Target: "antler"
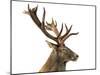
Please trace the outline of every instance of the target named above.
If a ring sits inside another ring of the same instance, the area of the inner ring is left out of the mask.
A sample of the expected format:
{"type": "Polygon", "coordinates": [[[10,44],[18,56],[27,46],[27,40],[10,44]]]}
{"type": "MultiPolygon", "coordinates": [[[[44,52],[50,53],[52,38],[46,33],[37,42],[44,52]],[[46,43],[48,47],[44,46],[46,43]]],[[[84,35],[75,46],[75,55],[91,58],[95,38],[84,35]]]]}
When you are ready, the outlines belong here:
{"type": "Polygon", "coordinates": [[[57,41],[56,37],[53,36],[46,31],[45,26],[45,12],[46,14],[45,9],[44,7],[43,11],[44,9],[43,15],[42,22],[40,22],[39,18],[38,18],[36,13],[37,13],[38,6],[34,8],[30,9],[29,4],[28,5],[28,11],[25,11],[26,14],[30,15],[32,19],[35,23],[46,36],[51,39],[57,42],[57,41]]]}
{"type": "Polygon", "coordinates": [[[36,13],[37,13],[38,6],[34,8],[30,9],[29,4],[28,5],[28,11],[26,11],[23,13],[30,15],[30,16],[35,23],[46,36],[51,39],[55,41],[60,45],[64,45],[64,41],[72,35],[76,35],[79,33],[70,33],[70,32],[72,28],[72,26],[68,29],[67,25],[65,23],[66,32],[62,37],[61,34],[63,30],[63,22],[62,25],[60,32],[59,32],[57,28],[57,24],[56,20],[54,24],[54,20],[52,18],[52,23],[51,24],[47,22],[46,21],[47,25],[45,25],[45,12],[46,14],[45,9],[44,7],[43,11],[44,9],[42,20],[42,22],[40,21],[36,13]],[[53,31],[56,35],[56,37],[55,37],[47,32],[46,29],[49,30],[53,31]],[[55,23],[56,23],[56,24],[55,25],[55,23]]]}
{"type": "Polygon", "coordinates": [[[53,18],[52,19],[52,23],[51,24],[47,22],[46,21],[47,25],[46,28],[49,30],[53,31],[56,35],[57,37],[58,40],[59,38],[59,43],[63,45],[64,45],[64,41],[69,38],[69,37],[73,35],[77,35],[78,33],[79,32],[75,33],[70,33],[70,32],[72,28],[72,24],[68,30],[68,28],[66,24],[65,23],[66,32],[62,37],[61,35],[63,28],[63,24],[62,22],[62,27],[59,33],[59,30],[58,32],[57,26],[57,22],[55,20],[55,24],[53,18]]]}

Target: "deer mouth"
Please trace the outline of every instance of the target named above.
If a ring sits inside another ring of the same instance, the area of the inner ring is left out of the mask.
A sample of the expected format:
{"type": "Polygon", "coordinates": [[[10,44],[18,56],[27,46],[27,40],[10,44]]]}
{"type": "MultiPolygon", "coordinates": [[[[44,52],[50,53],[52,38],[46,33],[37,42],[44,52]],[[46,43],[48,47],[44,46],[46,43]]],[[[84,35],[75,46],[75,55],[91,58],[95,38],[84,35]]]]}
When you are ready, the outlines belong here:
{"type": "Polygon", "coordinates": [[[70,60],[75,61],[79,58],[73,58],[70,60]]]}
{"type": "Polygon", "coordinates": [[[77,54],[76,56],[71,58],[72,61],[76,61],[77,60],[79,56],[77,54]]]}

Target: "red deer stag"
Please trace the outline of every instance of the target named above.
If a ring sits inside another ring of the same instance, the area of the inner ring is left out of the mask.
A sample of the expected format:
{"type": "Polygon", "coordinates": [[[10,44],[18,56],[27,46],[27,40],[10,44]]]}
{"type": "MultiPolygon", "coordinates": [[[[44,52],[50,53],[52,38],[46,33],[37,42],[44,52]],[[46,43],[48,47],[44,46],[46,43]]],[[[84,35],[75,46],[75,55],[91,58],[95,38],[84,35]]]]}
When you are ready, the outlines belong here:
{"type": "Polygon", "coordinates": [[[57,26],[57,22],[52,19],[52,23],[48,23],[47,21],[45,25],[45,12],[46,14],[45,9],[44,7],[44,10],[42,20],[42,22],[40,21],[36,13],[37,13],[37,9],[38,7],[33,8],[31,9],[28,4],[28,11],[25,11],[24,13],[29,15],[35,23],[46,36],[56,42],[56,44],[46,41],[48,43],[49,47],[53,49],[53,50],[50,55],[48,59],[41,69],[40,70],[39,72],[50,72],[65,71],[66,69],[66,63],[69,61],[73,61],[77,60],[78,56],[78,55],[71,50],[71,49],[66,46],[65,47],[64,41],[70,37],[72,35],[77,35],[78,33],[79,32],[75,33],[70,33],[70,32],[72,28],[72,27],[71,25],[69,29],[65,23],[66,33],[63,35],[61,35],[61,34],[63,30],[63,23],[60,31],[60,32],[58,31],[57,26]],[[54,32],[56,36],[55,37],[49,33],[48,34],[47,30],[50,30],[54,32]]]}

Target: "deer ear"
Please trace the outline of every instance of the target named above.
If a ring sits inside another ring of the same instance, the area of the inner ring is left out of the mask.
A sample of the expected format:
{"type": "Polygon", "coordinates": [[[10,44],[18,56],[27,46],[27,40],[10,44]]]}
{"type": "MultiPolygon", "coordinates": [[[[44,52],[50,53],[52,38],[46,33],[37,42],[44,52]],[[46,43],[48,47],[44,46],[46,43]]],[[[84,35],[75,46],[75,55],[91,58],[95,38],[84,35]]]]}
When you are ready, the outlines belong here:
{"type": "Polygon", "coordinates": [[[57,45],[50,42],[46,40],[47,43],[50,48],[56,48],[57,46],[57,45]]]}

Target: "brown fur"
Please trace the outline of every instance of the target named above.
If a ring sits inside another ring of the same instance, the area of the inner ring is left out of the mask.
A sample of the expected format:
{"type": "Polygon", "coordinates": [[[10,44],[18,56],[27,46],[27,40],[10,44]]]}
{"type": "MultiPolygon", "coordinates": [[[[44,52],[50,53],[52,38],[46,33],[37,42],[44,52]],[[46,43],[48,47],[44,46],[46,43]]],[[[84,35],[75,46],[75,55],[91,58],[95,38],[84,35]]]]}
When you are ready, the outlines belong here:
{"type": "Polygon", "coordinates": [[[66,67],[66,63],[71,60],[74,61],[77,59],[77,54],[76,54],[70,50],[70,49],[66,47],[65,49],[58,47],[55,45],[49,42],[47,42],[50,47],[54,49],[53,50],[50,55],[48,59],[44,65],[42,67],[39,72],[54,72],[61,71],[65,71],[66,67]],[[60,49],[60,50],[59,51],[59,49],[60,49]]]}

